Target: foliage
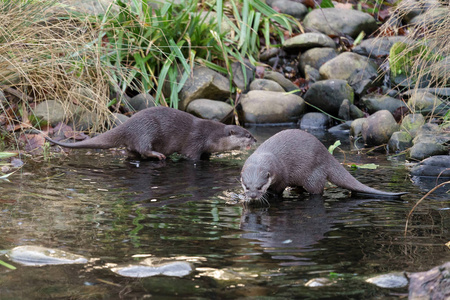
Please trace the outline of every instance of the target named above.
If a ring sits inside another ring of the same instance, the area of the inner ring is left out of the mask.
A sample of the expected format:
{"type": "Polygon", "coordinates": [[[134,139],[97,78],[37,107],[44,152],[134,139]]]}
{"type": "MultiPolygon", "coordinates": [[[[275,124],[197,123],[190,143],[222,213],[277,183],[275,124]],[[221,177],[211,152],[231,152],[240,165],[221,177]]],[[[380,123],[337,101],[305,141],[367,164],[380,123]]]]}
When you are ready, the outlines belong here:
{"type": "Polygon", "coordinates": [[[178,4],[167,2],[153,8],[144,0],[133,0],[131,6],[120,0],[114,2],[119,8],[118,13],[112,5],[102,18],[100,39],[106,42],[107,51],[103,57],[107,64],[117,70],[122,70],[120,66],[126,66],[128,70],[125,77],[123,73],[115,76],[120,91],[124,92],[130,85],[135,89],[147,92],[155,91],[155,100],[177,108],[179,92],[188,78],[195,64],[201,64],[231,76],[231,59],[243,62],[243,57],[247,57],[254,62],[259,52],[259,33],[262,32],[268,46],[274,33],[281,40],[285,31],[277,25],[280,24],[291,33],[294,20],[279,14],[259,0],[229,1],[229,8],[221,1],[217,1],[215,5],[202,7],[200,1],[188,1],[178,4]],[[216,12],[217,14],[217,25],[213,20],[216,12]],[[164,96],[170,97],[167,102],[164,96]],[[227,26],[225,31],[221,26],[227,26]]]}
{"type": "Polygon", "coordinates": [[[333,154],[334,150],[341,145],[341,144],[340,140],[336,140],[334,144],[329,146],[328,149],[329,153],[332,154],[333,154]]]}

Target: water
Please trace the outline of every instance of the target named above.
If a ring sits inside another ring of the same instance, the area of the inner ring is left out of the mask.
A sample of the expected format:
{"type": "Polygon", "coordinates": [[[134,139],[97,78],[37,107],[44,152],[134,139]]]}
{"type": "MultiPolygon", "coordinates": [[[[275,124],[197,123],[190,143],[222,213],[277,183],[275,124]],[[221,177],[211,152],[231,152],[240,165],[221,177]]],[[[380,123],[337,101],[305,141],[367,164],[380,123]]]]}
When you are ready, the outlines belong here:
{"type": "MultiPolygon", "coordinates": [[[[285,192],[283,201],[272,202],[270,207],[244,208],[240,205],[226,205],[232,193],[240,193],[239,172],[249,152],[235,152],[212,157],[210,161],[194,162],[185,160],[161,162],[128,162],[121,154],[108,151],[74,151],[66,158],[43,162],[28,162],[21,173],[11,177],[11,182],[1,182],[0,211],[0,249],[9,250],[19,246],[42,246],[84,256],[90,261],[86,264],[50,265],[40,267],[24,266],[2,255],[0,259],[18,268],[14,271],[0,265],[0,299],[143,299],[151,296],[157,299],[228,299],[247,298],[270,299],[395,299],[407,293],[407,288],[384,289],[365,282],[367,278],[386,273],[400,271],[414,272],[427,270],[450,260],[450,251],[444,244],[449,241],[450,200],[444,189],[438,190],[418,206],[409,223],[408,234],[404,237],[405,219],[412,207],[435,183],[431,180],[411,181],[402,159],[387,159],[384,154],[361,155],[351,150],[346,137],[320,134],[319,138],[328,146],[337,139],[341,140],[345,155],[338,150],[335,154],[338,159],[347,163],[377,163],[379,169],[350,171],[357,179],[375,188],[391,191],[407,191],[411,193],[396,201],[365,198],[352,198],[345,189],[329,187],[322,197],[312,197],[292,191],[285,192]],[[115,274],[113,270],[129,265],[144,266],[159,275],[143,278],[134,278],[115,274]],[[333,284],[323,287],[307,287],[305,283],[314,278],[326,278],[333,284]],[[173,275],[173,269],[189,273],[179,276],[173,275]]],[[[281,129],[277,127],[251,128],[259,143],[281,129]]]]}

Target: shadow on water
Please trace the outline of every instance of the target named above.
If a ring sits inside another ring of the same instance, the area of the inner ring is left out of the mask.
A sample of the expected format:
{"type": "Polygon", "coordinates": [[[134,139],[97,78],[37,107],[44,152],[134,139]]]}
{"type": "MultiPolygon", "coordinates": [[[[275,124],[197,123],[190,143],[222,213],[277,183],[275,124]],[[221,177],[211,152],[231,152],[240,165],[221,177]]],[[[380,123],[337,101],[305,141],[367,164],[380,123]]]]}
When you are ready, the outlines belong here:
{"type": "MultiPolygon", "coordinates": [[[[366,277],[396,271],[423,271],[449,260],[449,251],[444,247],[449,235],[449,196],[442,191],[432,195],[413,214],[407,236],[403,235],[406,216],[416,201],[426,193],[428,186],[411,182],[402,160],[386,159],[385,155],[363,155],[348,151],[351,146],[345,136],[323,134],[319,136],[326,146],[340,138],[345,155],[340,151],[334,152],[339,161],[349,163],[377,163],[380,167],[375,170],[353,170],[349,171],[361,182],[382,190],[410,192],[399,201],[351,197],[349,191],[329,186],[323,196],[314,197],[291,190],[286,191],[282,201],[272,202],[270,207],[248,207],[225,204],[231,193],[241,193],[239,174],[245,160],[251,152],[239,152],[216,155],[209,161],[194,162],[186,160],[159,162],[153,161],[133,162],[107,151],[73,151],[68,157],[45,164],[27,164],[21,175],[11,178],[11,182],[0,182],[2,193],[0,200],[0,248],[6,251],[19,246],[33,245],[62,250],[84,256],[90,261],[86,264],[33,267],[21,265],[2,255],[0,259],[17,267],[14,271],[0,265],[1,299],[93,298],[114,299],[139,299],[152,296],[160,299],[189,298],[202,299],[271,298],[348,299],[397,298],[397,294],[406,293],[406,288],[383,289],[364,282],[366,277]],[[147,267],[155,276],[140,278],[125,277],[111,271],[122,266],[147,267]],[[189,263],[192,267],[191,273],[177,276],[170,267],[173,261],[189,263]],[[307,287],[305,282],[316,278],[331,278],[332,285],[319,288],[307,287]]],[[[277,127],[255,127],[250,129],[260,143],[283,128],[277,127]]]]}

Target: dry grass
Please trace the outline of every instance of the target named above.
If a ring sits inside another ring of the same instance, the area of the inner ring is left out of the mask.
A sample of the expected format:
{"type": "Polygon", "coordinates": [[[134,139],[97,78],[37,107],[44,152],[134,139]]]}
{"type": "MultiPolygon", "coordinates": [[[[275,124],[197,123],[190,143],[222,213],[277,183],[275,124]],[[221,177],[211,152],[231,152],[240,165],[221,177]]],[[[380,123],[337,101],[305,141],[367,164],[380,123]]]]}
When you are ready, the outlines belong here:
{"type": "Polygon", "coordinates": [[[384,35],[390,35],[399,31],[406,31],[406,36],[407,40],[404,45],[399,51],[398,60],[390,59],[391,71],[396,71],[400,66],[404,75],[406,76],[404,85],[413,85],[409,88],[416,90],[422,87],[446,87],[450,85],[450,69],[445,67],[445,60],[447,60],[447,66],[450,59],[450,40],[446,37],[450,36],[450,21],[449,6],[437,1],[400,1],[394,12],[390,22],[385,23],[381,28],[384,35]],[[413,12],[420,10],[426,10],[415,23],[402,28],[396,23],[399,20],[409,17],[413,12]],[[424,9],[427,4],[427,10],[424,9]]]}
{"type": "Polygon", "coordinates": [[[88,21],[75,21],[67,18],[49,17],[45,14],[56,2],[47,0],[33,1],[0,1],[0,88],[7,96],[7,100],[1,102],[0,113],[4,113],[9,116],[3,125],[12,133],[12,128],[18,129],[30,127],[27,116],[32,115],[33,109],[39,102],[46,100],[55,100],[61,103],[66,109],[66,121],[73,120],[75,105],[95,114],[96,120],[91,129],[95,131],[102,130],[109,118],[109,77],[108,72],[101,64],[101,49],[97,46],[95,33],[88,21]]]}

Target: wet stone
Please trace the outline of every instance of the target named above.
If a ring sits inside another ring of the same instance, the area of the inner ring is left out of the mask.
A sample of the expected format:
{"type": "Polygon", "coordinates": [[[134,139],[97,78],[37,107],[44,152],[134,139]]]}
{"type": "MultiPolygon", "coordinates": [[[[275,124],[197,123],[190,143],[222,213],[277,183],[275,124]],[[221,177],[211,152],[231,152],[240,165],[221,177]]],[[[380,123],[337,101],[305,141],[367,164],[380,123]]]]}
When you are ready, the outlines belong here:
{"type": "Polygon", "coordinates": [[[387,143],[394,132],[398,130],[399,126],[390,112],[386,110],[380,110],[368,117],[366,122],[363,123],[362,130],[362,135],[365,143],[369,145],[379,145],[387,143]]]}
{"type": "Polygon", "coordinates": [[[299,121],[301,130],[302,129],[323,129],[328,128],[331,122],[331,118],[329,116],[322,113],[315,112],[311,112],[304,115],[300,121],[299,121]]]}
{"type": "Polygon", "coordinates": [[[405,150],[412,146],[412,139],[411,135],[407,132],[403,131],[398,131],[393,133],[388,143],[389,151],[389,152],[394,153],[400,152],[405,150]]]}
{"type": "Polygon", "coordinates": [[[411,168],[411,175],[416,176],[450,177],[450,155],[437,155],[425,159],[417,164],[411,168]]]}
{"type": "Polygon", "coordinates": [[[310,12],[304,19],[304,25],[307,27],[313,28],[327,35],[336,35],[347,34],[354,38],[356,38],[361,31],[364,31],[368,36],[378,28],[375,18],[368,14],[357,10],[351,10],[336,8],[324,8],[322,9],[316,9],[310,12]]]}

